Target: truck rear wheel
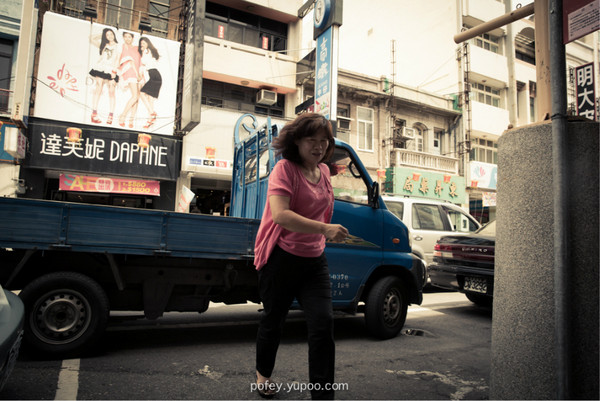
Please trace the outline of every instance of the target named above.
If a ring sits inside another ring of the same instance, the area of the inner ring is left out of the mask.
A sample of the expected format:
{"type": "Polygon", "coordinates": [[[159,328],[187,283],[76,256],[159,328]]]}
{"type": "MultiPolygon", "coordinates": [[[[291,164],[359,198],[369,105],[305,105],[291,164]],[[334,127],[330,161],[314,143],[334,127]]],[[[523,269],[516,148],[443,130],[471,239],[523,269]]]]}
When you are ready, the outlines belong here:
{"type": "Polygon", "coordinates": [[[389,276],[380,279],[374,284],[369,293],[366,301],[365,310],[365,320],[367,329],[371,335],[381,339],[388,339],[397,336],[404,325],[408,308],[406,291],[403,286],[399,278],[393,276],[389,276]]]}
{"type": "Polygon", "coordinates": [[[97,282],[82,274],[71,272],[57,272],[40,277],[27,285],[19,295],[24,302],[26,313],[24,339],[27,344],[41,352],[54,355],[61,354],[79,353],[94,344],[102,335],[106,327],[109,316],[109,301],[104,291],[97,282]]]}

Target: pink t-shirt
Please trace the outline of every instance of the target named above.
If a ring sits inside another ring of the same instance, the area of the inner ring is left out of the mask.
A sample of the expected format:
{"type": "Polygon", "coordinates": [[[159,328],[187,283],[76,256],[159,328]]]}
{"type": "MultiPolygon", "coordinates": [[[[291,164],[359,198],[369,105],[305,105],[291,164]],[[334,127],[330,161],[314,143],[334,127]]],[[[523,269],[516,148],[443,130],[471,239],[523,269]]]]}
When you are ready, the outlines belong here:
{"type": "Polygon", "coordinates": [[[266,202],[261,223],[257,235],[255,245],[255,266],[258,271],[265,265],[276,244],[285,251],[298,256],[307,257],[319,257],[325,249],[325,237],[321,234],[308,234],[292,232],[281,227],[273,222],[270,206],[268,199],[270,195],[278,195],[290,197],[290,210],[310,219],[326,223],[330,223],[333,212],[334,197],[331,185],[329,168],[324,164],[320,164],[321,176],[320,181],[316,184],[309,182],[302,173],[298,164],[282,158],[275,166],[270,175],[266,202]]]}

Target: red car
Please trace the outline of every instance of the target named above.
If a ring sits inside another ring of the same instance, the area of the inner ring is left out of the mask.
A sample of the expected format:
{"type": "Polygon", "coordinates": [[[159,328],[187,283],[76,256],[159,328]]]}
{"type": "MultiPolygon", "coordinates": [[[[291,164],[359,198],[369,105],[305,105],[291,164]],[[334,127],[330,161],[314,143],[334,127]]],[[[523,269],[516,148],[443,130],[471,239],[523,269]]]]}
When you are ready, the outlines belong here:
{"type": "Polygon", "coordinates": [[[451,236],[440,237],[434,248],[433,263],[428,266],[429,275],[433,286],[445,289],[457,290],[466,294],[468,299],[478,305],[485,306],[492,306],[494,283],[494,267],[496,224],[492,221],[471,235],[451,236]]]}

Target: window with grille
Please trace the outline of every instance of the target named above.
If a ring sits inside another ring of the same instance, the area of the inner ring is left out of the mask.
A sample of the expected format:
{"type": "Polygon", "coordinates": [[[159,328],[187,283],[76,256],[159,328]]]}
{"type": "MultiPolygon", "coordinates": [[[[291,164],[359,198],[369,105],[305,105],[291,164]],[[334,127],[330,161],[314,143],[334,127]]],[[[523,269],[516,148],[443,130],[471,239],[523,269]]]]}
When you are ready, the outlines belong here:
{"type": "Polygon", "coordinates": [[[373,109],[361,107],[357,107],[358,140],[358,144],[357,148],[360,150],[373,151],[373,144],[374,140],[373,136],[374,130],[374,126],[373,122],[374,118],[374,113],[373,109]]]}
{"type": "Polygon", "coordinates": [[[168,33],[168,21],[170,5],[170,0],[166,0],[156,1],[150,0],[149,5],[148,14],[151,22],[152,30],[152,35],[167,37],[168,33]]]}
{"type": "Polygon", "coordinates": [[[476,161],[483,162],[493,164],[497,164],[497,149],[498,147],[497,142],[481,138],[472,138],[471,144],[470,161],[476,161]]]}
{"type": "Polygon", "coordinates": [[[501,107],[500,90],[480,83],[472,83],[471,86],[472,96],[472,100],[490,105],[496,107],[501,107]]]}
{"type": "Polygon", "coordinates": [[[207,1],[206,3],[205,34],[206,35],[272,51],[279,51],[284,52],[287,48],[287,24],[245,12],[207,1]]]}
{"type": "Polygon", "coordinates": [[[0,112],[9,112],[9,107],[11,95],[10,86],[12,78],[11,76],[12,62],[12,57],[14,49],[14,42],[11,40],[0,38],[0,112]]]}
{"type": "Polygon", "coordinates": [[[271,106],[259,105],[255,103],[257,89],[241,86],[205,79],[203,79],[202,86],[202,104],[208,106],[258,114],[280,117],[284,117],[285,100],[285,96],[281,94],[277,94],[277,103],[271,106]]]}
{"type": "Polygon", "coordinates": [[[111,26],[124,29],[132,29],[133,4],[133,0],[106,0],[106,13],[105,24],[111,26]]]}
{"type": "Polygon", "coordinates": [[[65,1],[64,2],[64,14],[71,17],[79,18],[82,16],[84,7],[85,7],[85,3],[83,1],[79,0],[67,0],[65,1]]]}
{"type": "Polygon", "coordinates": [[[350,104],[338,103],[337,108],[337,124],[336,137],[346,142],[350,142],[349,141],[351,127],[350,108],[351,110],[350,104]]]}
{"type": "Polygon", "coordinates": [[[490,51],[494,53],[501,54],[500,49],[501,51],[500,44],[500,39],[497,37],[486,33],[473,38],[473,43],[477,46],[486,50],[490,51]]]}

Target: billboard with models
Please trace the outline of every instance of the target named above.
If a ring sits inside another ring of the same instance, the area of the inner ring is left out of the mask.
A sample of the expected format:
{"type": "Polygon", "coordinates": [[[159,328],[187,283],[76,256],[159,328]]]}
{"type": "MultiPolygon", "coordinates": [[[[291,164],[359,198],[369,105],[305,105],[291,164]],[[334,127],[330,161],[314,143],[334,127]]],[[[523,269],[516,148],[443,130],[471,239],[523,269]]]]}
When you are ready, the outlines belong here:
{"type": "Polygon", "coordinates": [[[128,129],[172,136],[174,127],[179,51],[179,42],[116,28],[47,12],[44,17],[37,82],[34,116],[44,118],[109,128],[128,129]]]}

